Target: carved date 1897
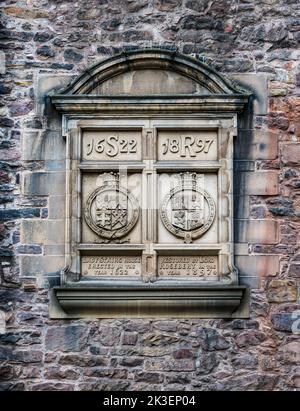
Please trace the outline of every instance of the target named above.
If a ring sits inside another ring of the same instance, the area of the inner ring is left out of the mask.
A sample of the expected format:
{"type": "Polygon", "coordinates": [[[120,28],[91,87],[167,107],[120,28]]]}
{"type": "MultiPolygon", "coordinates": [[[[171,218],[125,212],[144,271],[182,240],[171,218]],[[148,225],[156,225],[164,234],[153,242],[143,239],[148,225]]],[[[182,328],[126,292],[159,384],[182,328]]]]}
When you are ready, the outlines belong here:
{"type": "Polygon", "coordinates": [[[174,137],[165,139],[162,145],[163,147],[163,155],[166,155],[168,152],[173,153],[179,153],[182,158],[187,156],[192,157],[196,157],[197,153],[202,152],[206,154],[208,153],[214,140],[209,138],[196,138],[192,136],[184,135],[174,137]]]}

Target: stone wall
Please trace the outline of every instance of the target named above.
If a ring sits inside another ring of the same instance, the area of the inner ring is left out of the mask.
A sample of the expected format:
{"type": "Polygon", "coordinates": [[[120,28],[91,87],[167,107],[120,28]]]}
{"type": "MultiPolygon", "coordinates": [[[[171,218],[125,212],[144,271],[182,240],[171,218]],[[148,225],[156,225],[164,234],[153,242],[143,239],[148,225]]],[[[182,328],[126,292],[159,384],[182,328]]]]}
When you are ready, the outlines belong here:
{"type": "Polygon", "coordinates": [[[0,337],[0,386],[2,390],[111,390],[169,389],[222,390],[288,390],[300,388],[300,371],[297,365],[300,356],[299,327],[300,310],[299,297],[300,255],[299,251],[300,179],[300,144],[299,53],[297,46],[299,39],[299,6],[297,0],[223,0],[219,1],[197,0],[93,0],[87,1],[49,0],[2,1],[2,51],[0,57],[2,64],[1,104],[0,187],[1,193],[0,226],[1,246],[0,337]],[[62,245],[63,193],[64,143],[61,137],[60,123],[43,98],[49,86],[48,79],[56,78],[58,88],[92,64],[127,47],[147,47],[157,44],[177,48],[182,52],[202,59],[219,71],[251,86],[255,92],[254,115],[240,120],[241,131],[236,142],[236,263],[240,270],[242,282],[251,286],[251,320],[134,320],[54,321],[48,318],[48,287],[56,282],[63,264],[62,245]]]}

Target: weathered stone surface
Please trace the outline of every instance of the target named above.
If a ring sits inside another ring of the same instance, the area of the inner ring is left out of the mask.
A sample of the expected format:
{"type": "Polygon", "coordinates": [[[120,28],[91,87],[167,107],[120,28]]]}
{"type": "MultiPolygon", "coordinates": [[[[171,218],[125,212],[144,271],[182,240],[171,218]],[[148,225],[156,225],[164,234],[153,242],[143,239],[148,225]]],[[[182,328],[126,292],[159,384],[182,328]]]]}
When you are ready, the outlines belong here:
{"type": "Polygon", "coordinates": [[[38,279],[46,274],[50,274],[59,273],[64,266],[64,256],[56,256],[55,257],[49,256],[23,256],[20,258],[21,262],[20,269],[21,267],[21,273],[24,277],[29,276],[36,276],[38,279]]]}
{"type": "Polygon", "coordinates": [[[22,245],[17,247],[17,252],[20,254],[42,254],[42,250],[41,246],[33,245],[22,245]]]}
{"type": "MultiPolygon", "coordinates": [[[[23,332],[15,333],[11,332],[5,333],[1,335],[0,336],[0,342],[4,344],[12,344],[16,346],[28,346],[36,344],[41,344],[41,333],[38,331],[25,331],[23,332]]],[[[35,318],[37,316],[34,314],[31,315],[35,318]]]]}
{"type": "Polygon", "coordinates": [[[294,263],[290,265],[288,273],[290,277],[293,277],[300,278],[300,266],[299,262],[298,264],[296,263],[294,263]]]}
{"type": "Polygon", "coordinates": [[[65,217],[65,196],[61,195],[61,196],[54,195],[52,196],[53,195],[49,196],[49,218],[52,219],[61,219],[65,217]]]}
{"type": "Polygon", "coordinates": [[[279,197],[280,198],[272,198],[267,200],[268,208],[271,213],[276,216],[293,216],[295,215],[295,211],[293,207],[293,202],[291,199],[279,197]]]}
{"type": "Polygon", "coordinates": [[[65,173],[61,172],[27,172],[23,174],[23,193],[25,196],[28,195],[34,196],[35,195],[44,195],[53,194],[57,195],[61,194],[65,194],[65,173]]]}
{"type": "MultiPolygon", "coordinates": [[[[233,74],[232,78],[238,81],[239,84],[249,90],[253,93],[253,105],[254,113],[258,115],[266,115],[268,108],[268,75],[256,74],[241,73],[237,74],[233,74]]],[[[252,158],[258,158],[261,156],[268,156],[267,152],[272,153],[273,147],[265,149],[263,146],[264,142],[265,141],[260,141],[261,146],[251,148],[254,150],[257,157],[253,156],[252,158]]],[[[258,130],[255,130],[255,137],[263,137],[264,140],[265,135],[258,130]]],[[[270,139],[268,142],[271,143],[270,139]]]]}
{"type": "Polygon", "coordinates": [[[79,385],[79,390],[88,391],[127,391],[129,386],[130,386],[130,382],[122,381],[102,381],[104,382],[99,382],[83,383],[79,385]]]}
{"type": "Polygon", "coordinates": [[[177,343],[181,340],[177,335],[163,334],[154,333],[150,333],[143,336],[143,342],[145,345],[154,346],[164,346],[177,343]]]}
{"type": "Polygon", "coordinates": [[[205,328],[200,328],[198,331],[198,336],[200,339],[200,343],[202,347],[205,351],[222,350],[229,348],[230,344],[228,340],[220,335],[217,330],[211,328],[207,328],[203,327],[205,328]]]}
{"type": "Polygon", "coordinates": [[[0,390],[8,391],[37,390],[173,390],[255,390],[280,391],[300,389],[298,364],[300,351],[296,329],[299,279],[298,234],[300,172],[299,167],[299,95],[300,78],[297,61],[298,21],[295,15],[295,1],[280,2],[275,0],[233,2],[228,0],[215,1],[175,0],[134,0],[121,3],[94,0],[78,5],[67,0],[42,2],[21,0],[3,2],[2,49],[0,56],[2,81],[0,92],[3,101],[0,106],[0,162],[1,219],[0,316],[4,312],[6,333],[0,335],[0,390]],[[48,319],[48,295],[46,290],[33,284],[36,274],[61,269],[65,263],[63,257],[55,257],[64,247],[64,179],[49,173],[64,172],[66,147],[61,128],[61,118],[50,105],[46,93],[56,92],[92,64],[129,46],[148,47],[153,41],[187,53],[206,62],[254,91],[253,102],[254,116],[239,116],[240,135],[236,139],[235,162],[235,217],[244,221],[239,224],[242,241],[236,248],[236,264],[241,274],[240,281],[259,289],[251,289],[251,320],[168,320],[164,321],[138,319],[54,322],[48,319]],[[22,191],[23,172],[27,191],[22,191]],[[9,276],[18,282],[7,282],[9,276]],[[145,369],[146,365],[157,369],[145,369]]]}
{"type": "Polygon", "coordinates": [[[114,326],[106,326],[104,325],[98,329],[98,327],[92,328],[91,332],[90,333],[90,339],[96,341],[100,341],[102,345],[106,346],[110,346],[118,344],[120,341],[121,334],[121,330],[118,327],[114,326]]]}
{"type": "Polygon", "coordinates": [[[266,335],[262,332],[257,330],[251,330],[240,333],[236,338],[236,344],[241,348],[250,346],[254,345],[258,345],[262,343],[266,339],[266,335]]]}
{"type": "Polygon", "coordinates": [[[144,359],[142,358],[138,358],[131,357],[127,358],[123,358],[120,360],[120,364],[121,366],[130,367],[137,367],[142,365],[144,361],[144,359]]]}
{"type": "Polygon", "coordinates": [[[80,376],[80,374],[75,371],[71,368],[62,368],[54,366],[46,369],[44,374],[46,379],[53,380],[65,380],[63,379],[70,380],[78,380],[80,376]]]}
{"type": "Polygon", "coordinates": [[[51,160],[51,163],[55,161],[64,160],[65,158],[65,145],[64,141],[61,137],[61,133],[54,131],[48,131],[44,132],[40,131],[24,131],[22,135],[22,159],[25,161],[47,160],[51,160]]]}
{"type": "Polygon", "coordinates": [[[210,388],[217,391],[228,391],[232,390],[241,391],[270,391],[274,390],[274,388],[278,380],[278,376],[275,374],[267,374],[265,373],[261,374],[253,372],[254,373],[249,373],[246,376],[234,377],[234,379],[230,378],[226,380],[222,380],[215,383],[210,388]]]}
{"type": "Polygon", "coordinates": [[[13,352],[14,357],[13,361],[19,362],[30,363],[41,363],[43,359],[43,353],[42,351],[34,350],[33,349],[29,351],[25,350],[17,350],[13,352]]]}
{"type": "Polygon", "coordinates": [[[74,391],[75,388],[74,385],[68,383],[54,382],[45,382],[41,383],[35,384],[30,384],[30,390],[33,391],[74,391]]]}
{"type": "Polygon", "coordinates": [[[269,196],[278,194],[278,173],[273,171],[260,171],[262,172],[251,173],[247,172],[241,173],[241,177],[240,194],[260,195],[264,195],[269,196]]]}
{"type": "Polygon", "coordinates": [[[282,331],[287,331],[291,332],[292,330],[292,326],[294,322],[294,321],[293,317],[291,313],[277,313],[271,315],[271,321],[273,325],[275,330],[282,331]]]}
{"type": "Polygon", "coordinates": [[[78,62],[82,60],[83,59],[83,55],[82,54],[77,52],[76,50],[72,49],[66,49],[64,53],[64,56],[65,60],[74,62],[78,62]]]}
{"type": "Polygon", "coordinates": [[[235,319],[232,323],[232,328],[235,329],[258,329],[259,327],[259,322],[256,320],[248,320],[235,319]]]}
{"type": "Polygon", "coordinates": [[[11,365],[5,365],[0,367],[0,381],[3,381],[13,379],[15,376],[14,367],[11,365]]]}
{"type": "Polygon", "coordinates": [[[38,9],[33,8],[33,9],[26,7],[16,7],[12,6],[10,7],[6,7],[5,10],[5,14],[13,16],[24,19],[35,19],[46,18],[49,16],[49,12],[45,10],[46,11],[42,11],[38,9]]]}
{"type": "Polygon", "coordinates": [[[108,359],[103,356],[94,356],[86,355],[86,354],[83,356],[79,354],[62,354],[59,360],[59,364],[72,366],[85,367],[103,366],[107,366],[108,364],[108,359]]]}
{"type": "Polygon", "coordinates": [[[295,280],[271,280],[268,287],[268,301],[271,302],[279,303],[292,301],[296,301],[298,293],[297,292],[297,284],[295,280]]]}
{"type": "Polygon", "coordinates": [[[136,381],[146,382],[149,383],[153,384],[160,383],[163,381],[163,377],[161,374],[154,372],[144,372],[140,371],[136,373],[135,376],[136,381]]]}
{"type": "Polygon", "coordinates": [[[232,363],[235,368],[239,368],[243,369],[244,368],[249,369],[253,369],[253,370],[257,369],[258,365],[258,357],[254,355],[248,354],[243,354],[232,359],[232,363]]]}
{"type": "Polygon", "coordinates": [[[287,144],[283,146],[282,153],[282,162],[283,160],[284,165],[288,166],[299,165],[300,149],[300,144],[296,143],[292,144],[287,144]]]}
{"type": "Polygon", "coordinates": [[[179,372],[180,371],[191,371],[195,370],[195,361],[190,359],[178,359],[174,360],[174,359],[170,360],[160,359],[150,359],[145,361],[145,370],[148,371],[175,371],[179,372]]]}
{"type": "Polygon", "coordinates": [[[136,333],[124,333],[122,337],[122,344],[125,345],[136,345],[138,338],[138,334],[136,333]]]}
{"type": "Polygon", "coordinates": [[[54,50],[50,47],[46,45],[45,45],[38,47],[36,52],[39,57],[49,58],[50,57],[54,57],[55,55],[55,54],[54,50]]]}
{"type": "Polygon", "coordinates": [[[45,31],[43,32],[37,32],[34,36],[33,40],[37,42],[42,43],[46,42],[52,39],[53,38],[53,34],[49,32],[45,31]]]}
{"type": "MultiPolygon", "coordinates": [[[[235,261],[240,273],[240,278],[242,282],[251,280],[251,287],[260,288],[262,279],[269,276],[276,276],[279,272],[279,257],[275,255],[265,256],[267,255],[237,255],[235,261]]],[[[248,282],[245,283],[248,284],[248,282]]]]}
{"type": "Polygon", "coordinates": [[[217,355],[214,353],[203,353],[205,352],[201,353],[196,362],[196,369],[197,375],[204,374],[209,374],[218,366],[219,362],[217,355]]]}
{"type": "Polygon", "coordinates": [[[259,130],[253,129],[255,130],[243,130],[239,131],[238,136],[236,143],[236,151],[239,158],[246,159],[256,160],[275,159],[278,157],[278,135],[269,131],[259,130]]]}
{"type": "Polygon", "coordinates": [[[46,244],[51,245],[64,244],[64,220],[39,220],[23,220],[21,224],[21,242],[24,244],[46,244]]]}
{"type": "Polygon", "coordinates": [[[299,341],[294,341],[289,343],[288,343],[280,347],[279,352],[279,354],[286,363],[291,364],[299,364],[300,358],[300,345],[299,341]]]}
{"type": "Polygon", "coordinates": [[[3,221],[11,221],[17,219],[31,218],[40,217],[40,209],[38,208],[31,208],[27,209],[13,209],[9,210],[9,209],[4,210],[0,210],[0,219],[3,221]]]}
{"type": "Polygon", "coordinates": [[[24,391],[25,389],[25,383],[23,382],[2,382],[4,383],[0,383],[0,391],[24,391]]]}
{"type": "Polygon", "coordinates": [[[238,242],[242,243],[246,242],[250,243],[273,244],[277,244],[279,240],[279,222],[272,220],[237,220],[235,226],[236,234],[236,238],[238,242]]]}
{"type": "Polygon", "coordinates": [[[79,325],[72,325],[65,327],[52,327],[47,330],[45,338],[45,347],[47,351],[72,351],[77,352],[82,350],[86,346],[87,338],[86,327],[79,325]]]}
{"type": "Polygon", "coordinates": [[[175,359],[193,358],[194,358],[195,354],[193,350],[186,348],[180,348],[182,349],[175,350],[173,353],[174,360],[175,359]]]}
{"type": "Polygon", "coordinates": [[[174,9],[175,8],[181,6],[182,2],[182,0],[155,0],[155,5],[159,11],[167,12],[174,9]]]}

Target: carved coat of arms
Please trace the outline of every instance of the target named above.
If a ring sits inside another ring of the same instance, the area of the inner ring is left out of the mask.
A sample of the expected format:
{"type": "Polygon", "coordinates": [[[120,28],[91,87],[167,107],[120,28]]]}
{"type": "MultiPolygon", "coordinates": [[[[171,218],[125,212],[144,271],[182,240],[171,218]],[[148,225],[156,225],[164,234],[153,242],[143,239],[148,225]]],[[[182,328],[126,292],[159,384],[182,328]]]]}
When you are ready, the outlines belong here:
{"type": "Polygon", "coordinates": [[[116,239],[125,236],[134,226],[138,220],[139,208],[137,201],[133,195],[125,188],[119,184],[119,176],[115,173],[104,173],[101,177],[102,181],[102,185],[94,190],[87,199],[84,211],[85,220],[90,228],[101,237],[109,239],[116,239]]]}
{"type": "Polygon", "coordinates": [[[164,197],[161,208],[160,213],[162,221],[166,228],[173,234],[178,237],[182,237],[185,242],[190,242],[199,237],[209,229],[213,222],[215,217],[216,209],[215,203],[211,195],[200,186],[197,179],[197,173],[187,173],[173,176],[178,179],[175,187],[171,188],[168,194],[164,197]]]}

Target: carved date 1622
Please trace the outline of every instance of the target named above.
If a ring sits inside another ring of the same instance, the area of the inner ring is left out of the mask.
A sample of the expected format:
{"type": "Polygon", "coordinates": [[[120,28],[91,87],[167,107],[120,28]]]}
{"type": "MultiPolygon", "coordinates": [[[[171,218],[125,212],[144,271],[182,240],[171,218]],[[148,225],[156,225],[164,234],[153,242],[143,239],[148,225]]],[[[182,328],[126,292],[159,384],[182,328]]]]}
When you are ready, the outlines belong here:
{"type": "Polygon", "coordinates": [[[87,147],[86,155],[88,156],[93,153],[103,153],[108,156],[112,157],[117,156],[120,152],[121,154],[136,153],[137,151],[137,142],[135,138],[131,138],[127,139],[119,136],[119,134],[115,134],[104,138],[101,137],[97,138],[92,138],[86,147],[87,147]]]}

